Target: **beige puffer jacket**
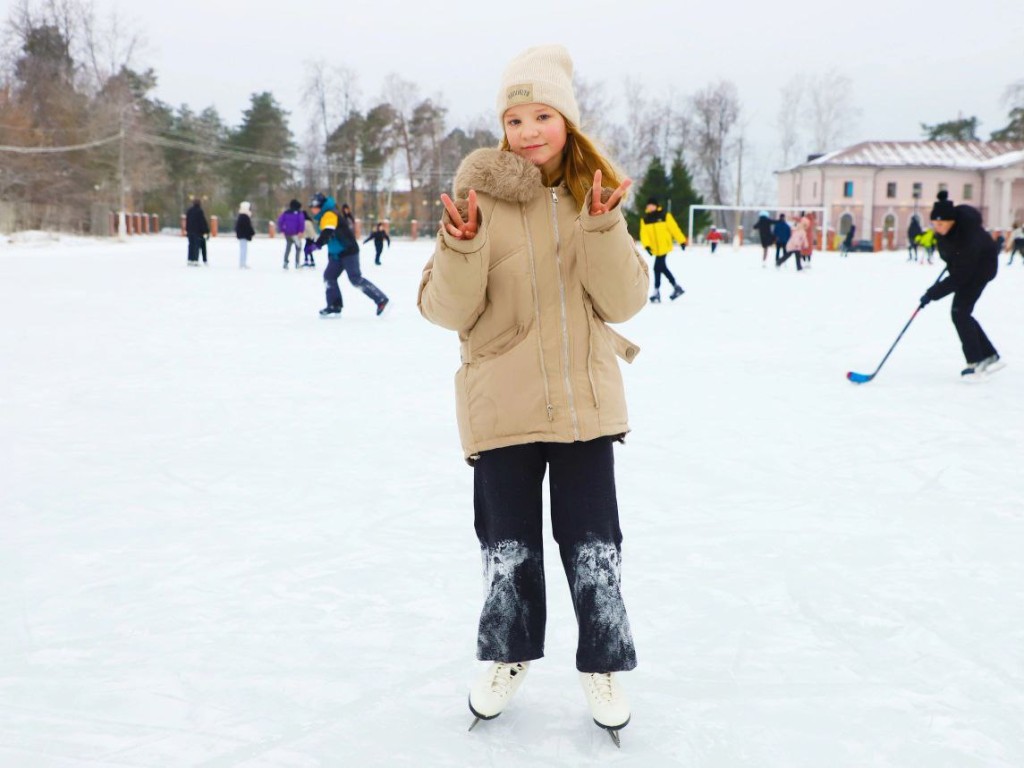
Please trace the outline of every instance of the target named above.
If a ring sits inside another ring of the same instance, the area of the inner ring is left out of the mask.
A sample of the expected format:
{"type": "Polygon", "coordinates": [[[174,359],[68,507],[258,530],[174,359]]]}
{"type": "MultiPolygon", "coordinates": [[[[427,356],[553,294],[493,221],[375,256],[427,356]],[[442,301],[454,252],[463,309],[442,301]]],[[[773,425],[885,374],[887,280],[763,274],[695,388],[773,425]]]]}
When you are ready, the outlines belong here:
{"type": "Polygon", "coordinates": [[[647,304],[648,268],[636,248],[619,209],[591,217],[589,198],[580,211],[565,187],[544,188],[538,167],[510,152],[484,148],[468,155],[456,173],[455,199],[464,201],[470,188],[477,191],[481,225],[473,240],[457,240],[440,228],[434,254],[423,271],[417,303],[424,318],[459,333],[462,364],[456,375],[457,416],[463,450],[470,463],[480,451],[522,443],[585,441],[628,432],[625,395],[616,355],[631,363],[639,349],[605,324],[626,321],[647,304]]]}

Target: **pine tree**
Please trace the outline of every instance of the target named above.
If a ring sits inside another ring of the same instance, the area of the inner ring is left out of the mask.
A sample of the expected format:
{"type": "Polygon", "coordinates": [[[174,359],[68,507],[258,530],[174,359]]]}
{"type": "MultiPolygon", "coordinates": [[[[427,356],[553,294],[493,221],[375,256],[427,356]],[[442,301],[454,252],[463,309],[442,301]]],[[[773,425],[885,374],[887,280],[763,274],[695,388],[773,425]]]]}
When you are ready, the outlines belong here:
{"type": "Polygon", "coordinates": [[[671,196],[671,186],[664,165],[659,157],[653,156],[649,163],[643,179],[633,194],[633,207],[626,211],[627,228],[639,239],[639,226],[648,198],[656,198],[662,206],[666,206],[666,202],[671,196]]]}
{"type": "MultiPolygon", "coordinates": [[[[704,204],[703,198],[694,190],[692,177],[680,154],[675,154],[670,173],[670,189],[671,211],[682,229],[686,229],[691,206],[704,204]]],[[[697,211],[694,217],[694,231],[702,231],[711,225],[711,219],[708,211],[697,211]]]]}

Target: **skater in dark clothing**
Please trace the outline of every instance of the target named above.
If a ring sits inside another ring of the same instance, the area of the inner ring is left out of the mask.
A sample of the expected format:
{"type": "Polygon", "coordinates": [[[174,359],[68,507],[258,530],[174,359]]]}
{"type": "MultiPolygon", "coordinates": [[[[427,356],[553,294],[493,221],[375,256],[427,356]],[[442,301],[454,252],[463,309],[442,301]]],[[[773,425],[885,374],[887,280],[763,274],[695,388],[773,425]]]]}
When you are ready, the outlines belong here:
{"type": "Polygon", "coordinates": [[[248,245],[256,234],[251,219],[251,204],[247,201],[243,201],[240,205],[235,225],[235,232],[239,247],[239,269],[249,269],[247,262],[248,245]]]}
{"type": "Polygon", "coordinates": [[[1010,252],[1010,256],[1007,265],[1012,265],[1014,256],[1020,252],[1022,263],[1024,263],[1024,225],[1015,222],[1006,244],[1006,250],[1010,252]]]}
{"type": "Polygon", "coordinates": [[[548,475],[552,524],[578,625],[576,667],[594,722],[616,735],[631,717],[618,673],[635,668],[637,660],[620,586],[621,534],[614,476],[614,442],[628,430],[625,393],[617,357],[630,361],[636,349],[607,325],[630,319],[647,304],[648,268],[626,227],[620,202],[629,185],[579,129],[580,113],[572,87],[572,62],[562,45],[530,47],[506,67],[498,93],[497,117],[504,133],[500,147],[474,150],[460,165],[454,182],[455,200],[443,194],[444,212],[434,251],[421,277],[418,305],[425,319],[458,333],[463,365],[455,377],[457,414],[464,456],[473,467],[475,527],[484,566],[485,596],[477,631],[477,658],[491,663],[470,690],[469,707],[477,719],[492,719],[502,712],[533,661],[543,657],[546,608],[543,548],[543,484],[548,475]]]}
{"type": "Polygon", "coordinates": [[[919,243],[918,238],[923,234],[923,230],[917,217],[912,215],[908,229],[908,260],[918,261],[918,247],[919,243]]]}
{"type": "Polygon", "coordinates": [[[948,276],[928,289],[919,302],[922,307],[953,292],[951,316],[962,346],[967,365],[960,373],[967,381],[999,369],[1004,365],[998,353],[973,315],[974,308],[986,286],[998,274],[998,247],[988,232],[983,228],[981,214],[977,209],[963,204],[956,206],[948,199],[948,192],[941,190],[931,212],[931,218],[940,257],[947,264],[948,276]]]}
{"type": "Polygon", "coordinates": [[[211,229],[201,206],[201,202],[198,198],[193,200],[193,204],[186,213],[186,232],[188,243],[188,266],[198,266],[200,251],[202,254],[203,262],[207,264],[206,239],[211,229]]]}
{"type": "Polygon", "coordinates": [[[647,202],[640,224],[640,241],[649,254],[654,256],[654,293],[650,298],[651,303],[661,303],[660,288],[662,274],[674,288],[669,298],[674,300],[684,293],[684,289],[679,285],[667,267],[667,256],[676,242],[680,245],[681,250],[685,250],[687,240],[671,213],[664,210],[653,196],[647,202]]]}
{"type": "Polygon", "coordinates": [[[315,222],[308,211],[302,210],[304,221],[304,233],[305,242],[303,251],[304,257],[304,261],[303,266],[312,268],[316,267],[313,255],[318,234],[315,222]]]}
{"type": "Polygon", "coordinates": [[[776,246],[775,255],[776,266],[778,266],[786,251],[786,246],[792,233],[791,228],[787,221],[784,213],[780,213],[779,218],[776,222],[773,228],[773,234],[776,246]]]}
{"type": "Polygon", "coordinates": [[[760,211],[757,222],[754,224],[754,228],[758,233],[761,244],[763,248],[762,265],[764,267],[766,263],[770,246],[775,242],[773,227],[777,222],[771,219],[768,211],[760,211]]]}
{"type": "Polygon", "coordinates": [[[855,225],[851,224],[841,245],[840,250],[840,257],[847,257],[853,246],[853,241],[856,228],[855,225]]]}
{"type": "Polygon", "coordinates": [[[376,286],[361,275],[359,260],[359,244],[350,225],[351,219],[338,211],[334,198],[317,193],[310,203],[311,213],[319,228],[319,235],[315,242],[307,245],[305,250],[309,254],[325,245],[328,247],[328,263],[324,273],[327,306],[319,312],[321,316],[340,315],[343,306],[343,302],[338,280],[342,272],[346,272],[351,284],[359,289],[376,304],[376,315],[382,314],[390,299],[376,286]]]}
{"type": "Polygon", "coordinates": [[[389,249],[390,245],[390,238],[382,222],[378,222],[375,229],[363,242],[364,244],[372,240],[374,241],[375,251],[375,265],[381,265],[380,259],[384,246],[384,242],[386,241],[389,249]]]}

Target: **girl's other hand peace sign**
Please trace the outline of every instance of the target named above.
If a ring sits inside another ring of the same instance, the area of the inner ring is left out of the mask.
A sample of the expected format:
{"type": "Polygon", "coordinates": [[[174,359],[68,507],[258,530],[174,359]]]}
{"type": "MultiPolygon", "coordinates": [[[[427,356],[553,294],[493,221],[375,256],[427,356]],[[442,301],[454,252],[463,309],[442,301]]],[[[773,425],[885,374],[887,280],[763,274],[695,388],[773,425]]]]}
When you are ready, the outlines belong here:
{"type": "Polygon", "coordinates": [[[622,182],[611,194],[606,202],[601,202],[602,192],[602,185],[601,187],[602,174],[600,170],[596,170],[594,176],[592,195],[592,199],[590,209],[590,215],[594,216],[606,213],[615,207],[632,184],[631,179],[625,178],[622,182]]]}
{"type": "Polygon", "coordinates": [[[469,240],[474,238],[478,230],[477,196],[474,189],[470,189],[468,193],[468,208],[466,220],[463,219],[455,203],[447,194],[441,194],[440,198],[448,214],[450,221],[445,221],[444,225],[448,233],[456,239],[469,240]]]}

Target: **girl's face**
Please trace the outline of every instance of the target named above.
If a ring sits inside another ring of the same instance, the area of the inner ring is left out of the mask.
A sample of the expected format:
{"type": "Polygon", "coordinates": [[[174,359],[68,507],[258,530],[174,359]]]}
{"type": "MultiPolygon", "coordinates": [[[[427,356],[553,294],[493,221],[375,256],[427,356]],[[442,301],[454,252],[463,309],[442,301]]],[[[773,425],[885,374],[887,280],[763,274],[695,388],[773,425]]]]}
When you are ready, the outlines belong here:
{"type": "Polygon", "coordinates": [[[563,153],[567,139],[567,130],[564,118],[557,110],[547,105],[538,103],[529,103],[508,108],[503,117],[505,134],[511,151],[540,167],[548,179],[555,179],[560,175],[563,153]]]}

